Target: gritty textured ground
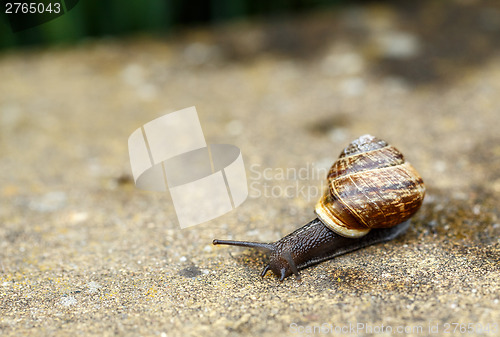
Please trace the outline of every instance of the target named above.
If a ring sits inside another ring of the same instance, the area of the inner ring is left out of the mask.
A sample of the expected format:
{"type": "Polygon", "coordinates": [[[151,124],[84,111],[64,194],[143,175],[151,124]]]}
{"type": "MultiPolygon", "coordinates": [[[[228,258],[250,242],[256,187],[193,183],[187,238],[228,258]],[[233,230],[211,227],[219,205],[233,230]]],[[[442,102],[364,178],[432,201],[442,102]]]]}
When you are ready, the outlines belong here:
{"type": "MultiPolygon", "coordinates": [[[[34,334],[45,336],[73,335],[184,336],[290,336],[300,328],[366,325],[357,334],[367,335],[371,326],[376,336],[389,336],[388,328],[407,327],[406,336],[443,335],[498,336],[500,325],[500,208],[500,5],[480,1],[420,2],[414,7],[396,8],[372,5],[258,23],[236,23],[223,27],[191,31],[166,39],[103,40],[66,48],[7,52],[0,57],[0,335],[11,336],[34,334]],[[250,249],[211,246],[213,238],[233,238],[257,241],[274,241],[310,220],[323,177],[313,173],[327,168],[350,141],[365,133],[375,134],[399,148],[420,172],[427,186],[427,195],[408,232],[398,239],[346,255],[302,271],[302,283],[290,277],[281,284],[274,275],[258,276],[267,257],[250,249]],[[234,144],[242,149],[251,195],[241,207],[209,223],[180,230],[169,194],[138,191],[132,184],[126,139],[133,130],[160,115],[193,105],[197,107],[207,142],[234,144]],[[450,323],[463,323],[468,332],[443,333],[450,323]],[[287,169],[304,170],[299,178],[287,169]],[[430,323],[439,333],[428,333],[430,323]]],[[[355,335],[351,329],[330,335],[355,335]]]]}

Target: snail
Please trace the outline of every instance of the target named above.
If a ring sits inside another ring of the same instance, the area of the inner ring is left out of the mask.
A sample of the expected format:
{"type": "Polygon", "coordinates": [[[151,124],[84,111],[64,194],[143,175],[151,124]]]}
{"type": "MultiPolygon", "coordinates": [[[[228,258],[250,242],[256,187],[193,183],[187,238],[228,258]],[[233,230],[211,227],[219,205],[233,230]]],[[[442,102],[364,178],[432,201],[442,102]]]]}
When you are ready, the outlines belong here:
{"type": "Polygon", "coordinates": [[[262,278],[270,270],[283,281],[287,277],[293,274],[300,280],[299,270],[349,252],[374,244],[391,240],[405,232],[409,225],[410,219],[421,206],[425,193],[425,187],[422,178],[397,149],[384,141],[370,135],[363,135],[349,144],[341,153],[338,160],[333,164],[327,175],[328,188],[314,207],[317,218],[274,243],[264,243],[213,239],[213,245],[224,244],[262,249],[270,252],[269,261],[261,273],[262,278]]]}

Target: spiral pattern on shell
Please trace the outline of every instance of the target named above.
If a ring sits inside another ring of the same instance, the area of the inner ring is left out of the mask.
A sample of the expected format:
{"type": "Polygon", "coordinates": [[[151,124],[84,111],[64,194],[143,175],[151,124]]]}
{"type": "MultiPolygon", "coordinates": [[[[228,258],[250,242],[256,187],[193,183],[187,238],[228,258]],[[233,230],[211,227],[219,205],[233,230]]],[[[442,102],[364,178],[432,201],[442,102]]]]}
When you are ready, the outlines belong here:
{"type": "Polygon", "coordinates": [[[404,158],[402,153],[382,140],[369,135],[365,135],[355,140],[344,149],[339,158],[333,165],[328,174],[328,189],[316,205],[315,211],[324,224],[338,234],[348,237],[360,237],[366,234],[373,228],[387,228],[392,227],[410,218],[421,206],[425,193],[425,187],[422,179],[415,169],[404,158]]]}

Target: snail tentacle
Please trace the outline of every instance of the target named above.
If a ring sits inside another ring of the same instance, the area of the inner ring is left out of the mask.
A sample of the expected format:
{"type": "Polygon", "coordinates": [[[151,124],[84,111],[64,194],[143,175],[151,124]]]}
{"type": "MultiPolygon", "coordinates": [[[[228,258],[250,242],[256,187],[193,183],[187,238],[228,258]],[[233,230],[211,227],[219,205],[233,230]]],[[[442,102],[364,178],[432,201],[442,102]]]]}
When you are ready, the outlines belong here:
{"type": "Polygon", "coordinates": [[[260,275],[262,276],[260,277],[264,277],[266,274],[270,269],[270,264],[267,264],[263,269],[260,275]]]}
{"type": "Polygon", "coordinates": [[[286,268],[282,268],[280,272],[281,272],[280,279],[279,279],[281,283],[283,281],[286,276],[286,268]]]}
{"type": "MultiPolygon", "coordinates": [[[[295,262],[292,257],[291,253],[288,251],[283,254],[284,259],[287,261],[287,262],[291,271],[295,275],[297,280],[301,280],[300,274],[299,273],[298,268],[295,262]]],[[[283,269],[287,270],[285,269],[287,268],[283,268],[282,271],[282,276],[283,274],[283,269]]]]}

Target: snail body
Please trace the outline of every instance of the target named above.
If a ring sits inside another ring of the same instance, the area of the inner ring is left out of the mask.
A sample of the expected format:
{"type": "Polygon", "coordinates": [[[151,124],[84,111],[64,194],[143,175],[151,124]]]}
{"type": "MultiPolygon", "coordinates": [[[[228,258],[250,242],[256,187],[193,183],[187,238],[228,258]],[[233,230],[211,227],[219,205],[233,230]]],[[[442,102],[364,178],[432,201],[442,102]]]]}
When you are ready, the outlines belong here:
{"type": "Polygon", "coordinates": [[[397,149],[384,141],[369,135],[364,135],[350,143],[341,153],[338,160],[333,164],[327,176],[328,188],[316,205],[315,210],[318,217],[302,227],[273,243],[264,243],[223,240],[213,240],[214,245],[221,244],[251,247],[270,251],[269,263],[261,273],[262,277],[270,270],[282,280],[293,273],[300,280],[299,270],[343,254],[374,244],[391,240],[406,231],[411,217],[421,206],[425,193],[425,187],[422,179],[414,168],[408,163],[397,149]]]}

